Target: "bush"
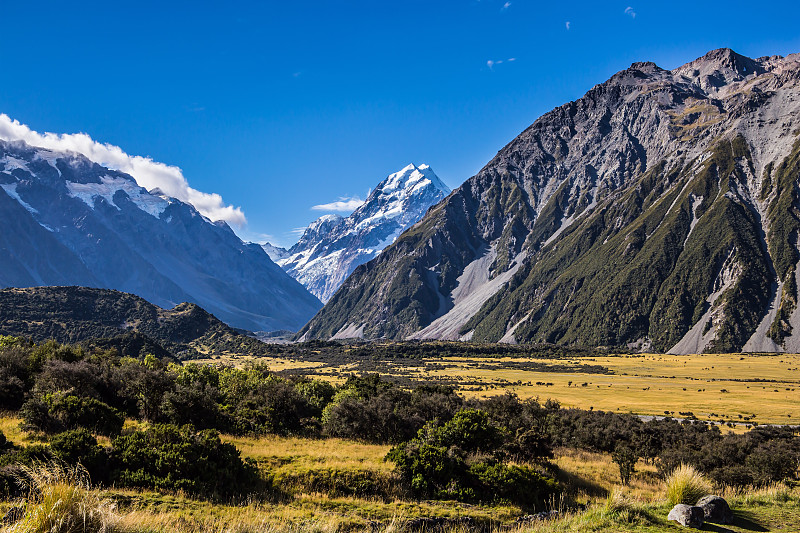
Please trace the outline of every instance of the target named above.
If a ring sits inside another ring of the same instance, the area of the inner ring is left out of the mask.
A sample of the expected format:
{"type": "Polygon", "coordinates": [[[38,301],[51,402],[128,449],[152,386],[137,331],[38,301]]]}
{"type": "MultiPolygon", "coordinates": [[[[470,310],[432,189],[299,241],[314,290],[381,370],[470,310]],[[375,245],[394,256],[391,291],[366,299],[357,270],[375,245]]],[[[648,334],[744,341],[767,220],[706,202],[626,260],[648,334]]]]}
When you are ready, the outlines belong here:
{"type": "Polygon", "coordinates": [[[532,508],[542,508],[546,497],[557,492],[558,488],[554,481],[540,474],[527,466],[508,465],[500,463],[492,464],[478,463],[471,466],[469,471],[478,483],[476,493],[480,495],[482,500],[496,500],[514,502],[532,508]]]}
{"type": "Polygon", "coordinates": [[[556,483],[526,466],[513,466],[502,463],[505,433],[490,423],[487,413],[473,409],[459,411],[450,421],[440,426],[429,423],[419,431],[417,437],[392,448],[385,458],[394,462],[399,474],[415,496],[423,498],[456,499],[463,501],[508,501],[531,507],[541,506],[547,496],[557,491],[556,483]]]}
{"type": "Polygon", "coordinates": [[[16,410],[21,407],[24,397],[30,386],[30,376],[26,352],[23,347],[13,344],[9,344],[0,348],[0,410],[16,410]]]}
{"type": "Polygon", "coordinates": [[[255,468],[243,462],[238,451],[232,444],[222,443],[217,432],[213,430],[196,431],[190,426],[177,427],[172,425],[156,424],[147,429],[118,437],[113,441],[110,461],[113,471],[113,479],[120,485],[125,486],[177,491],[181,490],[201,496],[230,498],[242,495],[252,489],[257,479],[255,468]]]}
{"type": "Polygon", "coordinates": [[[638,459],[636,453],[631,446],[625,443],[618,443],[612,455],[612,461],[618,465],[620,474],[620,478],[623,485],[629,485],[632,474],[635,472],[635,466],[638,459]]]}
{"type": "Polygon", "coordinates": [[[666,480],[666,496],[669,503],[674,506],[681,503],[690,505],[694,505],[701,497],[711,493],[712,487],[705,477],[692,466],[683,464],[674,470],[666,480]]]}
{"type": "Polygon", "coordinates": [[[99,434],[111,436],[119,434],[124,423],[124,416],[117,410],[94,398],[79,397],[65,392],[55,392],[39,395],[27,401],[20,411],[26,429],[38,430],[47,433],[57,433],[73,429],[84,428],[99,434]]]}
{"type": "Polygon", "coordinates": [[[77,429],[58,434],[50,441],[50,450],[55,457],[67,464],[74,465],[79,464],[84,467],[91,481],[101,484],[108,482],[108,457],[104,448],[98,445],[97,439],[86,429],[77,429]]]}

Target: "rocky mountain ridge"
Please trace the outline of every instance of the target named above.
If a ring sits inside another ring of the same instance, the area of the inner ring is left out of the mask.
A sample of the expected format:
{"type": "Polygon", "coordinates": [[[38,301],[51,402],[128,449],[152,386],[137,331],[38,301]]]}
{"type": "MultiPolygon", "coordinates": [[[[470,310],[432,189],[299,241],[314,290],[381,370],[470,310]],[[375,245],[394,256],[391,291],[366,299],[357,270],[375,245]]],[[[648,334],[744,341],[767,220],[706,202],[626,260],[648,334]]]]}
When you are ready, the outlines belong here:
{"type": "Polygon", "coordinates": [[[363,204],[347,217],[334,214],[324,215],[310,224],[297,243],[288,250],[275,247],[267,243],[264,248],[276,262],[323,302],[327,301],[356,267],[373,259],[405,230],[423,217],[428,208],[442,200],[450,191],[428,165],[416,166],[412,164],[382,180],[369,195],[363,204]]]}
{"type": "Polygon", "coordinates": [[[49,285],[76,285],[119,290],[136,294],[163,308],[170,308],[181,302],[191,302],[201,305],[229,324],[252,331],[286,329],[297,330],[321,307],[321,303],[273,262],[259,246],[243,243],[225,222],[211,222],[189,204],[167,196],[157,189],[146,191],[130,175],[97,165],[80,154],[53,151],[30,146],[20,141],[0,141],[0,217],[3,221],[3,230],[0,234],[0,287],[27,287],[49,285]]]}
{"type": "Polygon", "coordinates": [[[584,97],[545,114],[498,153],[496,157],[369,264],[358,268],[331,300],[297,336],[304,339],[355,336],[370,338],[432,338],[621,347],[680,352],[800,350],[800,313],[797,309],[798,238],[797,183],[800,170],[800,59],[798,55],[752,59],[723,48],[671,71],[650,63],[637,63],[591,89],[584,97]]]}

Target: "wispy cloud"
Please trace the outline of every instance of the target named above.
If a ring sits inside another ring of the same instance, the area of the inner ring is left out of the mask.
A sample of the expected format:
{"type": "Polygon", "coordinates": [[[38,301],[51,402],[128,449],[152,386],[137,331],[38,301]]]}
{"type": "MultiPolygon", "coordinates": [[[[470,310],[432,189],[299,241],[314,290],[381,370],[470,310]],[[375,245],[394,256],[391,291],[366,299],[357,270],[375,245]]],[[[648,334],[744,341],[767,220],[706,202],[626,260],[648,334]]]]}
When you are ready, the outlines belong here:
{"type": "Polygon", "coordinates": [[[489,60],[485,63],[490,70],[494,70],[494,67],[503,63],[505,62],[509,63],[514,62],[518,59],[516,57],[512,57],[504,60],[489,60]]]}
{"type": "Polygon", "coordinates": [[[350,212],[361,206],[365,201],[357,197],[340,197],[339,200],[324,204],[315,205],[311,207],[312,210],[334,212],[350,212]]]}
{"type": "Polygon", "coordinates": [[[569,32],[571,24],[570,21],[566,21],[565,26],[566,26],[566,30],[568,30],[569,32]]]}
{"type": "Polygon", "coordinates": [[[625,8],[624,13],[629,15],[633,18],[635,19],[636,15],[636,13],[632,7],[630,6],[629,6],[625,8]]]}
{"type": "Polygon", "coordinates": [[[501,9],[503,11],[507,10],[512,4],[512,2],[508,1],[506,2],[505,2],[501,9]]]}
{"type": "Polygon", "coordinates": [[[4,114],[0,114],[0,139],[8,141],[23,141],[30,145],[60,152],[70,151],[79,153],[95,163],[130,174],[140,186],[149,189],[158,188],[167,195],[191,204],[203,215],[214,221],[223,220],[240,227],[246,224],[246,218],[240,207],[227,206],[219,194],[202,192],[190,187],[180,168],[153,161],[150,157],[132,156],[127,154],[120,147],[95,141],[85,133],[71,134],[39,133],[4,114]]]}

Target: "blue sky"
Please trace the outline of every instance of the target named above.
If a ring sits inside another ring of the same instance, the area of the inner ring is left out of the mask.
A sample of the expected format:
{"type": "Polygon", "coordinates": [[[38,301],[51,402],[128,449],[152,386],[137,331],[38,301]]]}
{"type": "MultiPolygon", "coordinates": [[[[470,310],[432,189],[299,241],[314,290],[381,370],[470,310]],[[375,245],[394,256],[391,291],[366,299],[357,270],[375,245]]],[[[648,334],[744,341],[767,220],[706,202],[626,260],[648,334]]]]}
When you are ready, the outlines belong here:
{"type": "Polygon", "coordinates": [[[575,98],[635,61],[650,60],[670,69],[723,46],[752,57],[800,52],[800,2],[535,2],[526,0],[214,2],[2,2],[2,25],[0,111],[40,132],[86,133],[97,140],[122,147],[126,152],[180,167],[193,189],[221,194],[226,204],[241,207],[249,223],[236,231],[249,240],[268,237],[277,244],[290,245],[297,239],[294,231],[324,213],[310,207],[352,197],[364,198],[370,186],[409,163],[427,163],[453,188],[477,172],[501,148],[544,112],[575,98]]]}

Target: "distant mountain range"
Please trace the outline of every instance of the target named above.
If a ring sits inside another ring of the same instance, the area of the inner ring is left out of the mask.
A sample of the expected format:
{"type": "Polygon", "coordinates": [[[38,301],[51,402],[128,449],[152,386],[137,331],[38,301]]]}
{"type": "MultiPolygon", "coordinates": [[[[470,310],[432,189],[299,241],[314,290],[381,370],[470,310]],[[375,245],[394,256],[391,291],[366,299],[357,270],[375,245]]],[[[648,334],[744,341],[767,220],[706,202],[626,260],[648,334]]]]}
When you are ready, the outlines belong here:
{"type": "Polygon", "coordinates": [[[169,310],[162,309],[137,296],[113,290],[78,287],[35,287],[18,289],[14,288],[0,290],[0,335],[10,335],[40,342],[52,339],[62,343],[74,344],[91,342],[95,346],[106,348],[115,347],[124,355],[140,356],[149,353],[186,358],[233,353],[238,354],[246,353],[257,354],[265,350],[262,343],[231,328],[195,304],[182,303],[169,310]]]}
{"type": "Polygon", "coordinates": [[[211,222],[190,205],[165,195],[158,190],[145,191],[130,175],[103,167],[76,153],[61,153],[30,146],[22,142],[0,141],[0,219],[3,225],[0,235],[0,287],[26,287],[52,285],[76,285],[120,290],[138,295],[166,310],[182,302],[195,302],[232,326],[252,331],[297,330],[321,307],[320,301],[272,262],[260,246],[243,243],[224,222],[211,222]]]}
{"type": "Polygon", "coordinates": [[[300,332],[297,338],[452,339],[617,347],[678,353],[749,351],[800,351],[800,311],[798,304],[800,133],[800,55],[749,58],[721,48],[673,70],[664,70],[653,63],[637,63],[591,89],[585,96],[543,115],[503,149],[484,168],[432,209],[369,264],[358,267],[321,311],[300,332]]]}
{"type": "Polygon", "coordinates": [[[267,244],[263,245],[270,257],[323,302],[328,301],[355,268],[373,259],[405,230],[420,220],[431,206],[436,204],[449,194],[450,190],[427,165],[409,165],[380,182],[363,204],[347,217],[336,215],[326,215],[316,220],[307,228],[298,242],[288,250],[267,244]]]}

